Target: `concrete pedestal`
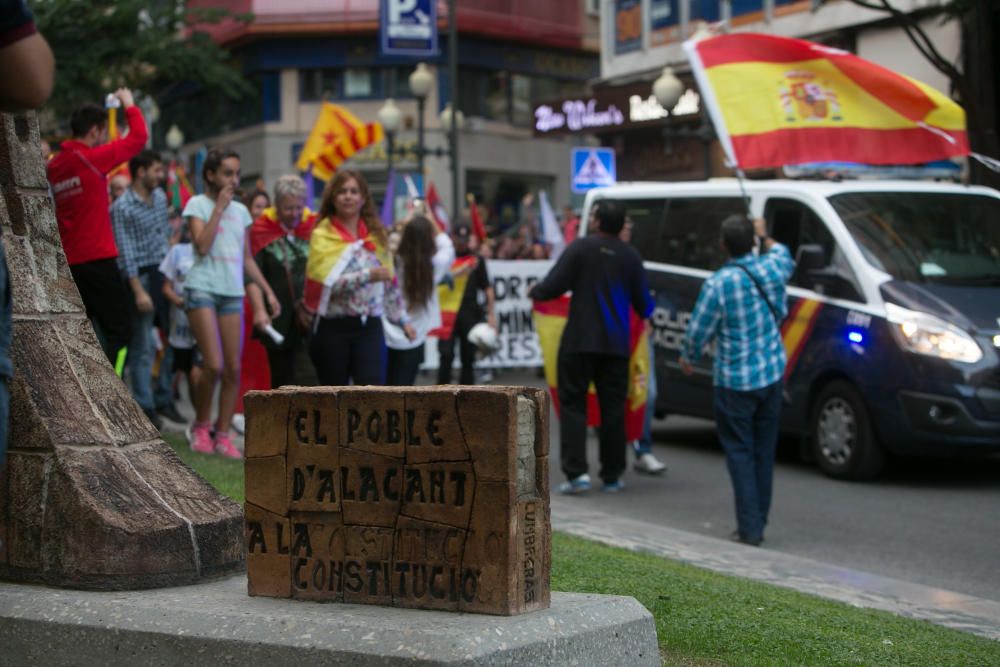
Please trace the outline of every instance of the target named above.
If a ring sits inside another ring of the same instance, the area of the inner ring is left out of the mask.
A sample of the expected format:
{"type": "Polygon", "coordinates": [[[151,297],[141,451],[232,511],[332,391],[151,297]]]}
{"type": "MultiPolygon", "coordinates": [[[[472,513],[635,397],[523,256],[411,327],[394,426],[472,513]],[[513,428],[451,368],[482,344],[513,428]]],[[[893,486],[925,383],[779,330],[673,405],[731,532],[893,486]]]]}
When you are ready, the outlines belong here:
{"type": "Polygon", "coordinates": [[[428,665],[660,665],[653,616],[633,598],[584,594],[552,593],[551,608],[513,617],[388,608],[349,604],[327,604],[246,596],[247,578],[239,576],[215,582],[153,591],[107,592],[79,592],[9,584],[0,587],[0,643],[6,664],[196,665],[250,664],[271,667],[312,664],[365,666],[428,665]]]}

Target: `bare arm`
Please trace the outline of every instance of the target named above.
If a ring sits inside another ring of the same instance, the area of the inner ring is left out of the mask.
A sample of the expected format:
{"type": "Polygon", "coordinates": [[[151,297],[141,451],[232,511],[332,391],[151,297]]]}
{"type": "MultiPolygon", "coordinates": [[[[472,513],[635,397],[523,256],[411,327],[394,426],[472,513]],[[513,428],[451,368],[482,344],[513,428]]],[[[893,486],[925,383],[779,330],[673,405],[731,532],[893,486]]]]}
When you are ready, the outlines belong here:
{"type": "Polygon", "coordinates": [[[268,314],[264,295],[260,288],[254,283],[251,283],[246,286],[246,293],[253,312],[253,324],[255,328],[262,329],[271,323],[271,319],[268,314]]]}
{"type": "Polygon", "coordinates": [[[48,43],[42,35],[37,32],[27,37],[19,40],[0,50],[0,80],[11,84],[3,86],[0,96],[0,112],[19,112],[40,107],[45,103],[51,93],[54,82],[54,57],[48,43]]]}
{"type": "Polygon", "coordinates": [[[486,296],[487,316],[488,325],[496,330],[497,327],[497,323],[495,311],[495,295],[493,287],[489,287],[484,290],[486,296]]]}
{"type": "Polygon", "coordinates": [[[174,288],[171,280],[165,280],[163,284],[162,292],[169,302],[178,308],[183,309],[184,305],[183,298],[179,295],[177,293],[174,288]]]}

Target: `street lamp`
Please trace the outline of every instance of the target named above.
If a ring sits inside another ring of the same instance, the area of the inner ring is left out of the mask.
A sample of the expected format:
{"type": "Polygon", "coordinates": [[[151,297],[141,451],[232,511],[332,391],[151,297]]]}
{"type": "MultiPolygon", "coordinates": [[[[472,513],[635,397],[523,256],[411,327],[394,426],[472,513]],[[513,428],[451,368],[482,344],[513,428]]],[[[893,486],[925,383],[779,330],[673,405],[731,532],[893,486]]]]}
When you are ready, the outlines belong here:
{"type": "MultiPolygon", "coordinates": [[[[676,137],[701,139],[703,146],[703,157],[706,180],[711,177],[711,164],[710,155],[711,145],[716,137],[714,129],[708,119],[706,107],[701,103],[701,123],[697,129],[667,127],[663,128],[663,136],[668,139],[676,137]]],[[[658,103],[669,112],[673,110],[682,96],[684,89],[684,85],[676,76],[671,67],[665,67],[660,76],[653,82],[652,91],[658,103]]]]}
{"type": "Polygon", "coordinates": [[[424,105],[433,85],[433,77],[425,63],[421,62],[417,64],[416,68],[409,78],[409,86],[411,91],[417,99],[418,109],[418,170],[422,181],[424,177],[424,105]]]}
{"type": "Polygon", "coordinates": [[[388,170],[391,176],[393,165],[394,137],[399,128],[402,114],[392,98],[388,98],[377,113],[377,117],[382,126],[385,133],[386,139],[388,170]]]}

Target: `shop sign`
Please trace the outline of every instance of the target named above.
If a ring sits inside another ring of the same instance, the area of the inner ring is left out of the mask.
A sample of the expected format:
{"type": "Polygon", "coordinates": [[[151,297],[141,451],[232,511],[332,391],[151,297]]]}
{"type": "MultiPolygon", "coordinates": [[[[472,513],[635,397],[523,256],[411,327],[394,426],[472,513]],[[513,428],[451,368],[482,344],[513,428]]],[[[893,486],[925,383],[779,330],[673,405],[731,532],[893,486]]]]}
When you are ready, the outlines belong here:
{"type": "Polygon", "coordinates": [[[536,104],[534,111],[535,121],[535,134],[539,136],[578,133],[597,133],[630,128],[636,125],[646,125],[670,117],[696,116],[700,111],[700,97],[695,88],[687,88],[675,106],[669,110],[662,107],[650,91],[651,85],[643,85],[600,91],[591,97],[566,99],[536,104]]]}

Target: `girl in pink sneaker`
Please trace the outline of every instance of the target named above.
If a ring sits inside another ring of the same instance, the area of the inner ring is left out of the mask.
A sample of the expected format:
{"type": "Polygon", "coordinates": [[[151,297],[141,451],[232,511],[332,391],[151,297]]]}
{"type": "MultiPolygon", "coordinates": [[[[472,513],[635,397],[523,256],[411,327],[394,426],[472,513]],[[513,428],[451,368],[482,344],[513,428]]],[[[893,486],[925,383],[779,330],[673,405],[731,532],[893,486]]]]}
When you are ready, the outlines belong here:
{"type": "Polygon", "coordinates": [[[240,179],[240,157],[231,149],[213,149],[208,153],[202,170],[207,193],[190,198],[182,213],[190,228],[196,259],[185,280],[184,289],[185,309],[203,361],[202,370],[195,396],[196,419],[189,432],[192,450],[207,454],[216,453],[234,459],[242,458],[241,452],[233,443],[230,430],[239,384],[244,272],[264,293],[272,318],[280,313],[280,304],[250,255],[247,230],[253,221],[247,208],[233,196],[240,179]],[[212,400],[216,384],[221,380],[214,440],[211,433],[212,400]]]}

